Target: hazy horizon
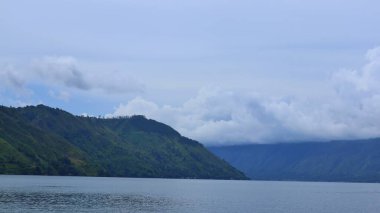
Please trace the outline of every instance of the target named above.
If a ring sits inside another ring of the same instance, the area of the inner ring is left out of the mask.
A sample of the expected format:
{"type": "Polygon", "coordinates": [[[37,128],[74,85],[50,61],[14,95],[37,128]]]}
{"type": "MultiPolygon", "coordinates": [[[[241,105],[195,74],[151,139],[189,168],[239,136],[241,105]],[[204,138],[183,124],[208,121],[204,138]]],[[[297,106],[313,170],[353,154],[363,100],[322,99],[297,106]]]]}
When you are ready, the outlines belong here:
{"type": "Polygon", "coordinates": [[[140,114],[170,125],[186,137],[195,139],[205,144],[271,143],[277,141],[326,141],[344,139],[380,138],[380,28],[376,27],[380,20],[378,13],[380,2],[372,0],[356,1],[328,0],[314,1],[287,0],[277,1],[217,1],[213,0],[177,2],[172,0],[154,1],[91,0],[75,1],[71,0],[61,1],[38,0],[34,1],[5,0],[0,3],[0,105],[19,106],[42,104],[63,109],[74,114],[103,115],[107,117],[140,114]]]}

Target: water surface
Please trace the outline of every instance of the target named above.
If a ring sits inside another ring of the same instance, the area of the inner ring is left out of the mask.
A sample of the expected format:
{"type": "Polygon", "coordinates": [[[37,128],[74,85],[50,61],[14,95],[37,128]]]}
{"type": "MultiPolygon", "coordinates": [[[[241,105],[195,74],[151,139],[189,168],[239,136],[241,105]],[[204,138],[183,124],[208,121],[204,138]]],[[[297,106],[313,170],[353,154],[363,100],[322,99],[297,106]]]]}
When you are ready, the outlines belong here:
{"type": "Polygon", "coordinates": [[[360,183],[281,182],[257,181],[201,180],[153,179],[125,178],[77,177],[18,176],[0,176],[0,212],[182,212],[222,212],[244,212],[271,213],[275,212],[292,213],[302,213],[306,212],[315,213],[337,212],[348,213],[376,213],[380,212],[380,184],[360,183]]]}

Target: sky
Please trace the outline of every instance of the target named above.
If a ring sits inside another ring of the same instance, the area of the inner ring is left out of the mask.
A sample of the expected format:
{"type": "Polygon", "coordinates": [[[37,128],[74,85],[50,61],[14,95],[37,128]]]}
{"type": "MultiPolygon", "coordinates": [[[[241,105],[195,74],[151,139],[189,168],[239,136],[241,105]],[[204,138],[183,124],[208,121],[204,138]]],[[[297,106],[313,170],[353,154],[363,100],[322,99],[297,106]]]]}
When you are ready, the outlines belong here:
{"type": "Polygon", "coordinates": [[[305,0],[196,0],[186,1],[164,0],[62,0],[58,1],[42,0],[0,0],[0,105],[19,106],[42,104],[63,109],[77,115],[83,115],[113,117],[138,114],[169,124],[185,136],[198,140],[207,145],[220,145],[250,143],[266,143],[296,141],[321,141],[380,137],[380,26],[380,2],[375,0],[305,0]]]}

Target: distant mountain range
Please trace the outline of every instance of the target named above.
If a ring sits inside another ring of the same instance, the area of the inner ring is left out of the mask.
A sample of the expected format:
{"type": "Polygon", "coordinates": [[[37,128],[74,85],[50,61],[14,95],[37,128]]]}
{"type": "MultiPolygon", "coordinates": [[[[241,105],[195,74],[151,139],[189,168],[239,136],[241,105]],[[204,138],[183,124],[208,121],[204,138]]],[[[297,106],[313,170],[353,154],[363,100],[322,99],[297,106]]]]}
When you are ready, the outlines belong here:
{"type": "Polygon", "coordinates": [[[0,174],[68,175],[101,176],[173,178],[238,179],[247,179],[245,175],[211,153],[196,141],[183,137],[171,127],[153,120],[149,120],[142,116],[136,116],[121,118],[106,119],[76,116],[59,109],[55,109],[42,105],[19,108],[12,108],[0,106],[0,174]]]}
{"type": "Polygon", "coordinates": [[[359,182],[380,182],[380,138],[374,139],[350,141],[314,142],[306,143],[291,143],[241,145],[220,147],[208,147],[211,151],[245,173],[250,178],[256,180],[289,180],[312,181],[336,181],[359,182]]]}

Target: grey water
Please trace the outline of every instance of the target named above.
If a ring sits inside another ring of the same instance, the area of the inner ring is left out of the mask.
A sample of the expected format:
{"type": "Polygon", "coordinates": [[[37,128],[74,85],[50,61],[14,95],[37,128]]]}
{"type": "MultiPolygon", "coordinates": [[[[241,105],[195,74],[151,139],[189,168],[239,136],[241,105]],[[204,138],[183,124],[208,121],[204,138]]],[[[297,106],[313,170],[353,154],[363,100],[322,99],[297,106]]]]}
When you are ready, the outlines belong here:
{"type": "Polygon", "coordinates": [[[37,176],[11,176],[1,175],[0,180],[0,212],[133,212],[216,212],[220,213],[241,212],[270,213],[276,212],[291,213],[339,213],[380,212],[380,184],[368,183],[334,183],[312,182],[286,182],[252,181],[214,180],[146,179],[140,178],[114,178],[92,177],[59,177],[37,176]]]}

